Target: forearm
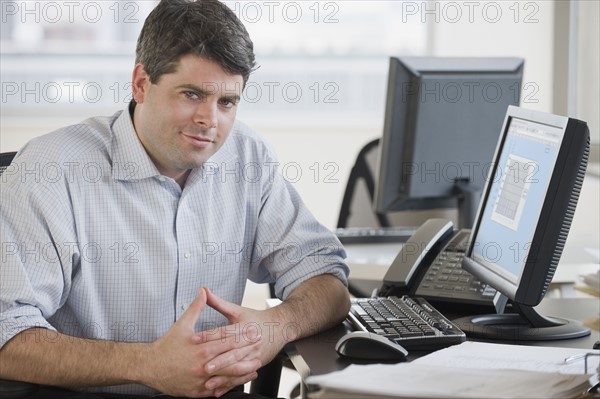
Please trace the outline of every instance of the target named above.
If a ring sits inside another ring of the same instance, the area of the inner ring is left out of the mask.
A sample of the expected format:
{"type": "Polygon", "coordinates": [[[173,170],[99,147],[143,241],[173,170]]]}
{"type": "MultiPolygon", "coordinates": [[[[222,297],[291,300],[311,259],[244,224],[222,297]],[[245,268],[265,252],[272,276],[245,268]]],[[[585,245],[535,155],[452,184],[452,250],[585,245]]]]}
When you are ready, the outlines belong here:
{"type": "Polygon", "coordinates": [[[312,277],[296,288],[281,305],[271,309],[275,314],[276,320],[280,321],[284,334],[284,338],[289,341],[311,335],[340,323],[348,313],[350,305],[348,290],[338,278],[329,274],[312,277]]]}
{"type": "Polygon", "coordinates": [[[260,366],[260,343],[254,339],[240,340],[234,336],[207,342],[198,338],[194,328],[206,304],[206,291],[202,288],[184,313],[166,333],[152,343],[127,343],[77,338],[39,328],[28,329],[13,337],[0,351],[0,378],[66,387],[117,385],[127,383],[136,383],[145,385],[170,396],[200,397],[218,396],[238,385],[242,385],[256,377],[256,371],[260,366]],[[219,362],[220,370],[209,367],[208,361],[219,362]]]}
{"type": "Polygon", "coordinates": [[[114,385],[138,381],[140,377],[132,373],[140,371],[140,365],[145,364],[141,360],[145,352],[149,351],[149,345],[141,343],[125,343],[77,338],[41,328],[33,328],[24,331],[12,338],[0,351],[0,378],[31,382],[39,384],[69,387],[114,385]]]}

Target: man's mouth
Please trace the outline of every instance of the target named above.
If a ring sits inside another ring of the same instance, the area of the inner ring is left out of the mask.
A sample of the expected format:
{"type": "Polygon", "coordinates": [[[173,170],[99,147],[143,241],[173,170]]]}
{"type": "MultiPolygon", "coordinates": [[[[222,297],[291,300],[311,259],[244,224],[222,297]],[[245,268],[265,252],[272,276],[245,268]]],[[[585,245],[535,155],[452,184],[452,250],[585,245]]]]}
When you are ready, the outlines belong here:
{"type": "Polygon", "coordinates": [[[182,134],[187,141],[191,144],[197,147],[204,148],[214,143],[216,141],[215,140],[209,137],[202,136],[183,133],[182,134]]]}

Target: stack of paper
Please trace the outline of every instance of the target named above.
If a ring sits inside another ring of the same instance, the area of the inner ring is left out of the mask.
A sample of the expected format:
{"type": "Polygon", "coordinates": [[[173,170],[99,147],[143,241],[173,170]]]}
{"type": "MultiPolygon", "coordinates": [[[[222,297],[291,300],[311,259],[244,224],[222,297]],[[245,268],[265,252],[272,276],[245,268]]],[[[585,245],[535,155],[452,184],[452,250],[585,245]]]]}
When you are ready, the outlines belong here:
{"type": "MultiPolygon", "coordinates": [[[[581,282],[575,285],[575,289],[585,293],[596,297],[600,297],[600,268],[597,271],[580,276],[581,282]]],[[[600,317],[596,316],[583,320],[583,324],[588,327],[594,330],[600,331],[600,317]]]]}
{"type": "MultiPolygon", "coordinates": [[[[341,371],[324,375],[308,377],[306,383],[318,385],[319,390],[308,397],[314,398],[532,398],[579,398],[591,387],[590,375],[583,374],[583,357],[577,361],[565,363],[565,358],[573,355],[586,353],[588,351],[569,348],[557,348],[505,345],[465,342],[465,343],[436,352],[410,363],[403,363],[392,365],[371,365],[363,366],[353,365],[341,371]]],[[[588,372],[595,373],[595,366],[588,372]]]]}
{"type": "Polygon", "coordinates": [[[600,270],[596,271],[598,272],[588,274],[581,276],[582,282],[583,284],[575,286],[576,288],[593,296],[600,297],[600,270]]]}

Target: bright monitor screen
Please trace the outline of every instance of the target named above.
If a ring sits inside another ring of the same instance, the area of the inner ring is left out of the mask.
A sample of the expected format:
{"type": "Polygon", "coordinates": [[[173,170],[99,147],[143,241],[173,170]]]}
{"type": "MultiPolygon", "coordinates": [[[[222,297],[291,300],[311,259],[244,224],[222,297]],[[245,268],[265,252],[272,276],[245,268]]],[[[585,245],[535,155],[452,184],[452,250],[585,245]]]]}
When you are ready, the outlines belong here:
{"type": "Polygon", "coordinates": [[[475,241],[483,244],[473,247],[472,257],[476,261],[486,265],[516,285],[520,279],[531,245],[537,224],[547,192],[552,172],[556,163],[564,130],[557,127],[516,118],[511,118],[507,133],[485,205],[475,241]]]}
{"type": "Polygon", "coordinates": [[[574,338],[589,334],[590,330],[575,321],[542,316],[532,308],[541,302],[551,281],[561,256],[575,211],[585,172],[589,151],[589,130],[585,122],[574,119],[510,106],[508,110],[474,225],[463,265],[465,269],[509,299],[516,313],[473,316],[457,320],[457,325],[470,336],[496,339],[541,340],[574,338]]]}

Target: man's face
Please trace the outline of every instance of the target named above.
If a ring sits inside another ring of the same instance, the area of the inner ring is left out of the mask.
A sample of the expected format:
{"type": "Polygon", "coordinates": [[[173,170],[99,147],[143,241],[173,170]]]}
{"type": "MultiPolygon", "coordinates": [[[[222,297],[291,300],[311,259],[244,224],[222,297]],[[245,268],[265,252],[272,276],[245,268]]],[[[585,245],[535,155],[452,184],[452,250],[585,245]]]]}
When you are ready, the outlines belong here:
{"type": "Polygon", "coordinates": [[[202,165],[223,145],[229,134],[236,117],[237,105],[240,99],[243,85],[242,75],[232,75],[226,72],[217,63],[192,55],[181,57],[176,72],[162,75],[157,83],[151,83],[149,77],[141,64],[136,65],[133,75],[133,94],[137,104],[134,115],[134,124],[138,137],[161,174],[179,181],[186,176],[188,170],[202,165]]]}

